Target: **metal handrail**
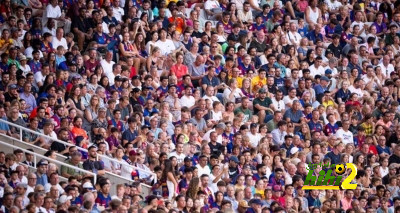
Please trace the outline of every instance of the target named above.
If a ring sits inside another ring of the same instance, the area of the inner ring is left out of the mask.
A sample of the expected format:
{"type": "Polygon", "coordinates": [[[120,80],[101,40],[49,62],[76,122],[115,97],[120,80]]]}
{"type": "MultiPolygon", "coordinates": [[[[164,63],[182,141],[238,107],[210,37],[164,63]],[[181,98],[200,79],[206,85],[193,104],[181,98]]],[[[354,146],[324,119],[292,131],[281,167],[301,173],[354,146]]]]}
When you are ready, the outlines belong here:
{"type": "MultiPolygon", "coordinates": [[[[43,148],[39,146],[37,146],[33,144],[26,142],[22,140],[18,140],[18,144],[19,143],[21,143],[27,146],[34,147],[36,149],[37,149],[41,150],[45,152],[49,150],[44,148],[43,148]]],[[[3,134],[0,134],[0,136],[5,137],[13,141],[17,140],[16,138],[3,134]]],[[[56,152],[57,157],[59,157],[65,160],[67,159],[67,157],[63,155],[56,152]]]]}
{"type": "MultiPolygon", "coordinates": [[[[34,131],[30,129],[8,121],[3,119],[0,119],[0,122],[19,128],[20,136],[20,141],[24,141],[22,139],[22,131],[26,131],[51,140],[54,142],[57,142],[65,145],[70,146],[71,144],[51,137],[43,134],[39,132],[34,131]]],[[[127,164],[129,165],[126,165],[136,170],[140,171],[144,173],[149,174],[155,179],[157,179],[157,178],[156,174],[150,171],[145,170],[135,166],[127,164]]],[[[116,163],[120,163],[115,159],[111,158],[106,155],[98,154],[101,158],[105,158],[116,163]]],[[[88,150],[78,146],[76,146],[78,150],[88,153],[88,150]]]]}
{"type": "Polygon", "coordinates": [[[65,163],[57,160],[52,159],[43,155],[27,150],[17,146],[0,141],[0,144],[3,145],[10,147],[14,149],[21,149],[23,152],[28,153],[34,156],[34,168],[37,169],[37,156],[50,162],[55,162],[55,161],[62,166],[65,166],[73,169],[93,176],[94,182],[95,185],[97,178],[97,174],[94,173],[78,167],[71,165],[65,163]]]}

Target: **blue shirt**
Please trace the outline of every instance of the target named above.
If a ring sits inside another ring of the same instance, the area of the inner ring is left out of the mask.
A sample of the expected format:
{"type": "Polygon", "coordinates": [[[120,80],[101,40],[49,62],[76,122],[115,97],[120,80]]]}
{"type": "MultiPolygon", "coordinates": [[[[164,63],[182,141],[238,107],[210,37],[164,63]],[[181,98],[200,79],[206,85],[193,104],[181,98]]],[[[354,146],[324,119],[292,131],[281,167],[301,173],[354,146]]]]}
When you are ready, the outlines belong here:
{"type": "Polygon", "coordinates": [[[104,193],[98,192],[97,199],[96,197],[95,203],[96,203],[101,206],[104,206],[106,209],[109,205],[110,200],[111,202],[111,197],[108,193],[108,196],[106,197],[102,194],[104,193]]]}
{"type": "Polygon", "coordinates": [[[48,183],[48,178],[46,174],[44,174],[41,176],[40,177],[38,173],[36,173],[37,178],[37,182],[36,185],[39,185],[40,184],[44,186],[48,183]]]}
{"type": "Polygon", "coordinates": [[[283,117],[284,119],[289,118],[291,122],[298,123],[300,123],[300,120],[303,116],[303,114],[301,110],[297,110],[295,113],[292,109],[288,109],[285,113],[283,117]]]}
{"type": "Polygon", "coordinates": [[[315,30],[311,31],[311,32],[307,34],[307,38],[315,44],[317,39],[320,39],[322,42],[323,38],[323,37],[321,33],[316,34],[315,30]]]}
{"type": "Polygon", "coordinates": [[[342,88],[338,90],[335,96],[336,101],[335,99],[336,102],[338,98],[341,98],[342,102],[347,102],[345,101],[349,100],[351,93],[348,89],[346,92],[345,92],[342,88]]]}
{"type": "Polygon", "coordinates": [[[349,63],[348,66],[350,69],[351,71],[354,67],[355,68],[358,70],[358,78],[362,73],[362,68],[357,64],[355,65],[351,63],[349,63]]]}
{"type": "Polygon", "coordinates": [[[286,68],[285,66],[280,64],[281,63],[275,62],[274,65],[275,68],[280,68],[281,70],[280,78],[281,76],[281,78],[285,78],[286,74],[286,68]]]}
{"type": "Polygon", "coordinates": [[[107,39],[108,39],[106,35],[103,33],[100,35],[99,36],[99,32],[98,34],[97,32],[93,34],[93,40],[100,44],[105,44],[107,43],[107,39]]]}
{"type": "Polygon", "coordinates": [[[316,95],[323,94],[327,89],[328,88],[324,88],[319,84],[314,87],[315,93],[316,95]]]}
{"type": "Polygon", "coordinates": [[[213,86],[214,87],[219,85],[220,83],[219,79],[218,78],[214,76],[214,77],[211,78],[213,79],[209,79],[209,78],[207,75],[202,78],[202,82],[203,86],[204,84],[213,86]]]}
{"type": "Polygon", "coordinates": [[[119,24],[115,17],[110,18],[107,16],[106,16],[102,18],[104,19],[103,20],[107,25],[112,24],[118,25],[119,24]]]}
{"type": "Polygon", "coordinates": [[[133,141],[134,140],[135,140],[138,135],[139,134],[135,131],[131,132],[131,131],[132,130],[128,129],[124,131],[122,135],[122,140],[127,140],[129,142],[133,141]]]}
{"type": "Polygon", "coordinates": [[[331,160],[331,164],[339,164],[340,162],[340,158],[341,154],[340,153],[337,155],[336,155],[332,152],[330,152],[326,154],[326,158],[330,158],[331,160]]]}
{"type": "Polygon", "coordinates": [[[321,123],[317,121],[318,122],[313,122],[311,119],[308,124],[311,132],[314,131],[316,131],[321,132],[323,128],[321,123]]]}
{"type": "MultiPolygon", "coordinates": [[[[2,122],[0,122],[0,130],[6,131],[10,131],[10,129],[8,125],[9,124],[6,124],[2,122]]],[[[8,120],[4,117],[0,119],[6,120],[8,120]]]]}
{"type": "Polygon", "coordinates": [[[391,153],[389,147],[385,146],[383,147],[378,145],[377,147],[376,145],[377,150],[379,155],[383,153],[386,153],[390,155],[391,153]]]}

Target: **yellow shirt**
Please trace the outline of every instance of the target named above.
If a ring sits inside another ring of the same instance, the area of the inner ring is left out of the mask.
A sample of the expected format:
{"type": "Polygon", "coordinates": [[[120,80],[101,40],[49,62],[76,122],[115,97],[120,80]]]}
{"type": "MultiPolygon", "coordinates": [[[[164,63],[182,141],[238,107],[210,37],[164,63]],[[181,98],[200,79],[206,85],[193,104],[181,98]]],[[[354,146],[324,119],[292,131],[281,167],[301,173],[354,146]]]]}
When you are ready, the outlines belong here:
{"type": "MultiPolygon", "coordinates": [[[[242,86],[243,78],[239,76],[235,78],[237,81],[237,86],[238,88],[242,88],[242,86]]],[[[229,77],[229,79],[232,79],[232,77],[229,77]]]]}
{"type": "Polygon", "coordinates": [[[251,87],[253,92],[258,92],[258,88],[259,89],[265,85],[267,84],[267,78],[262,79],[261,80],[259,76],[255,76],[257,77],[252,78],[251,83],[251,87]]]}
{"type": "Polygon", "coordinates": [[[334,106],[334,102],[332,100],[326,101],[328,102],[325,101],[322,103],[325,108],[329,106],[334,106]]]}
{"type": "Polygon", "coordinates": [[[256,189],[255,188],[255,193],[258,194],[260,194],[262,197],[262,199],[265,199],[264,190],[260,189],[262,190],[256,189]]]}

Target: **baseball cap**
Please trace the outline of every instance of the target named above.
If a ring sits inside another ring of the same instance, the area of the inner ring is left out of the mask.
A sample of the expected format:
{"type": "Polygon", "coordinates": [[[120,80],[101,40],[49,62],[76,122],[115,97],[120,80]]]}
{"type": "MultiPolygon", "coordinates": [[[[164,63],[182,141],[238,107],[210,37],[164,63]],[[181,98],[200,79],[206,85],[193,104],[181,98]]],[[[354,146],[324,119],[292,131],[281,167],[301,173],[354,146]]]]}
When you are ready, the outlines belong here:
{"type": "Polygon", "coordinates": [[[290,150],[290,154],[292,154],[292,155],[298,152],[299,150],[299,148],[298,147],[294,147],[290,150]]]}
{"type": "Polygon", "coordinates": [[[262,205],[262,203],[260,199],[251,199],[249,203],[252,204],[262,205]]]}
{"type": "Polygon", "coordinates": [[[226,127],[227,126],[223,123],[220,123],[216,125],[216,129],[217,128],[225,129],[226,127]]]}
{"type": "Polygon", "coordinates": [[[69,63],[68,61],[68,66],[76,66],[77,65],[75,61],[70,61],[69,63]]]}
{"type": "Polygon", "coordinates": [[[37,166],[48,165],[48,162],[45,160],[41,160],[43,161],[38,162],[37,166]]]}
{"type": "Polygon", "coordinates": [[[230,34],[227,38],[228,41],[231,41],[229,40],[237,42],[238,40],[238,36],[233,35],[235,34],[230,34]]]}
{"type": "Polygon", "coordinates": [[[114,79],[114,81],[122,81],[122,80],[121,76],[116,76],[114,79]]]}
{"type": "Polygon", "coordinates": [[[10,89],[18,89],[18,86],[16,84],[12,84],[7,87],[10,89]]]}
{"type": "Polygon", "coordinates": [[[244,200],[241,200],[239,203],[239,207],[245,208],[249,208],[248,202],[244,200]]]}
{"type": "Polygon", "coordinates": [[[259,93],[266,93],[266,92],[265,88],[260,88],[259,91],[259,93]]]}
{"type": "Polygon", "coordinates": [[[27,184],[23,183],[19,183],[18,182],[17,187],[21,187],[26,189],[27,188],[27,184]]]}
{"type": "Polygon", "coordinates": [[[276,192],[281,191],[282,191],[282,187],[279,185],[274,185],[273,187],[273,191],[278,191],[276,192]]]}
{"type": "Polygon", "coordinates": [[[250,128],[257,128],[258,126],[258,124],[256,123],[251,123],[250,126],[250,128]]]}
{"type": "Polygon", "coordinates": [[[329,81],[329,78],[325,76],[322,76],[320,80],[329,81]]]}
{"type": "Polygon", "coordinates": [[[188,162],[192,161],[192,158],[190,157],[185,157],[184,160],[184,162],[188,162]]]}
{"type": "Polygon", "coordinates": [[[239,163],[239,161],[237,157],[236,156],[232,156],[228,159],[231,161],[234,161],[235,163],[239,163]]]}
{"type": "Polygon", "coordinates": [[[63,204],[67,202],[67,201],[72,199],[72,196],[63,195],[59,198],[58,202],[59,200],[59,204],[63,204]]]}
{"type": "Polygon", "coordinates": [[[326,71],[325,69],[325,74],[328,75],[328,74],[332,74],[332,70],[331,69],[327,69],[326,71]]]}
{"type": "Polygon", "coordinates": [[[271,151],[280,151],[280,148],[276,145],[272,145],[274,146],[271,146],[270,150],[271,148],[271,151]]]}
{"type": "Polygon", "coordinates": [[[92,184],[93,183],[87,182],[85,183],[84,183],[82,187],[85,189],[89,189],[93,190],[94,188],[92,184]]]}
{"type": "Polygon", "coordinates": [[[131,150],[129,153],[130,156],[137,155],[136,151],[135,150],[131,150]]]}
{"type": "Polygon", "coordinates": [[[25,55],[21,55],[19,58],[20,61],[27,60],[26,56],[25,55]]]}

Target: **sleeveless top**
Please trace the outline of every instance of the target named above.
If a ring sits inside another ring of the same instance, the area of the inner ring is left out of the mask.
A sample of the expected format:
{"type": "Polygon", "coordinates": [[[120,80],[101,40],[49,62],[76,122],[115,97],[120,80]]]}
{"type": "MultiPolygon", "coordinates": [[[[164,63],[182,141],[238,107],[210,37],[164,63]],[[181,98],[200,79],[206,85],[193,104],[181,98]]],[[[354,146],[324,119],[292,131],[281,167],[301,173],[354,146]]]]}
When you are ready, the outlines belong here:
{"type": "Polygon", "coordinates": [[[133,45],[129,42],[122,42],[124,49],[124,50],[129,52],[134,50],[134,49],[133,45]]]}
{"type": "Polygon", "coordinates": [[[71,99],[75,105],[77,109],[82,110],[84,109],[81,109],[81,98],[78,99],[78,101],[75,101],[72,97],[71,99]]]}
{"type": "MultiPolygon", "coordinates": [[[[309,17],[311,21],[315,24],[317,24],[317,20],[319,16],[319,10],[320,12],[319,8],[316,8],[316,9],[315,13],[309,5],[308,7],[310,10],[309,17]]],[[[306,18],[305,16],[304,18],[306,18]]]]}

